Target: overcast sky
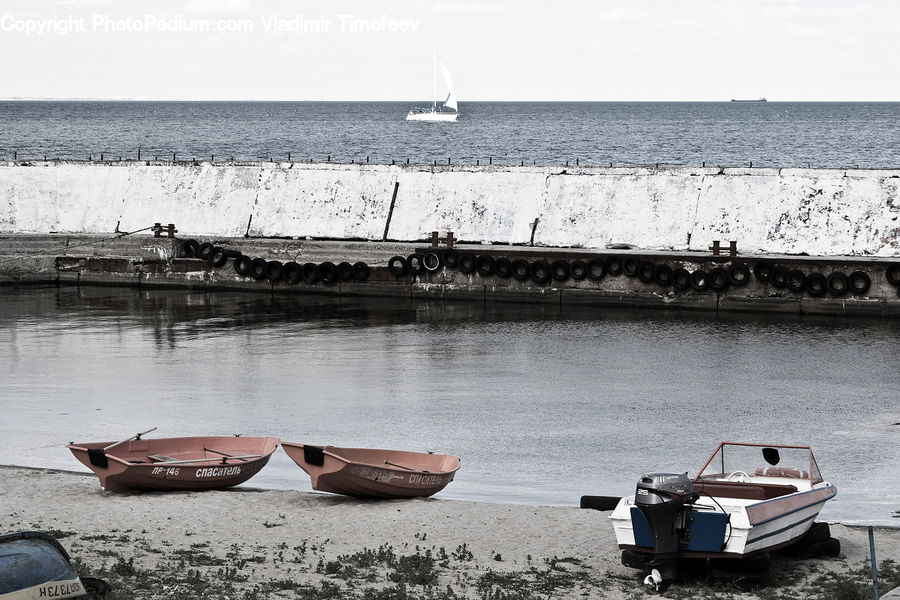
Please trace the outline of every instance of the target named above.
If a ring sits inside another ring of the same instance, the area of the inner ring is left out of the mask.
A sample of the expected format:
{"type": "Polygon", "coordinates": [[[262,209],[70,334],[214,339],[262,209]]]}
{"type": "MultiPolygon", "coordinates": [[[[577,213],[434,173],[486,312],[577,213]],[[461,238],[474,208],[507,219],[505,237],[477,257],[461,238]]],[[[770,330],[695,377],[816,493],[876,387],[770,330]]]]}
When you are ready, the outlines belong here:
{"type": "Polygon", "coordinates": [[[770,100],[867,100],[900,101],[900,2],[893,0],[574,0],[553,2],[533,0],[302,1],[280,0],[0,0],[0,97],[184,99],[215,100],[420,100],[432,97],[432,48],[436,48],[453,76],[461,104],[468,100],[711,100],[766,97],[770,100]]]}

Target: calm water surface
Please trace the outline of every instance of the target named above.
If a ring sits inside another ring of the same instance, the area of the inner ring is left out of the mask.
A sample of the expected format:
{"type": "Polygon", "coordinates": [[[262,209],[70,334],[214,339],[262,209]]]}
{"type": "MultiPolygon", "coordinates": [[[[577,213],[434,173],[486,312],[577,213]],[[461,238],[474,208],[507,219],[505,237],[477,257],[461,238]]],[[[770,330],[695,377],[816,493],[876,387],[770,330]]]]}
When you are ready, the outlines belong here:
{"type": "MultiPolygon", "coordinates": [[[[823,511],[824,519],[898,526],[891,513],[900,508],[900,404],[900,354],[896,349],[898,321],[748,317],[523,306],[288,298],[240,294],[94,288],[0,288],[0,463],[84,470],[63,446],[65,442],[120,439],[157,425],[159,436],[218,434],[272,435],[290,441],[437,451],[462,457],[462,469],[440,497],[511,503],[575,505],[582,494],[619,495],[632,493],[640,473],[653,470],[696,472],[720,440],[811,444],[825,477],[837,485],[840,493],[823,511]]],[[[280,451],[249,485],[310,490],[308,477],[280,451]]]]}
{"type": "Polygon", "coordinates": [[[410,160],[413,164],[467,163],[562,165],[567,161],[593,165],[698,165],[806,167],[900,167],[900,103],[858,103],[604,102],[463,102],[457,124],[404,122],[410,103],[394,102],[0,102],[0,158],[101,158],[136,158],[139,147],[144,159],[192,158],[285,160],[289,152],[293,160],[323,160],[390,163],[410,160]]]}

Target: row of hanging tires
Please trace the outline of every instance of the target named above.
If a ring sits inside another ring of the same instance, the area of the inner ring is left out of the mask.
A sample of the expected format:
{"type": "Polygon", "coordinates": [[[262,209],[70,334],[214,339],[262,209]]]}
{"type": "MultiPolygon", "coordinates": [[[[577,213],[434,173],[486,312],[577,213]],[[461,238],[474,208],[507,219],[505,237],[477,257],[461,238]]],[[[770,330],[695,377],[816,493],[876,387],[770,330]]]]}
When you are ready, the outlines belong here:
{"type": "MultiPolygon", "coordinates": [[[[693,290],[698,292],[709,290],[720,292],[732,287],[745,287],[751,280],[751,270],[744,262],[736,261],[727,266],[689,271],[682,267],[673,268],[665,263],[657,263],[639,256],[615,255],[584,260],[546,259],[527,260],[523,258],[512,259],[449,249],[445,251],[431,251],[426,253],[392,257],[387,265],[389,270],[396,278],[437,271],[442,268],[455,269],[464,274],[477,274],[483,277],[495,276],[504,279],[528,280],[539,285],[585,280],[598,282],[608,276],[623,276],[636,278],[645,283],[680,291],[693,290]]],[[[828,294],[838,297],[848,293],[863,295],[871,288],[871,278],[861,269],[847,275],[839,270],[826,275],[816,272],[808,273],[760,259],[754,264],[753,273],[759,282],[796,293],[819,297],[828,294]]],[[[888,280],[897,286],[900,295],[900,265],[888,268],[888,280]]]]}
{"type": "Polygon", "coordinates": [[[791,292],[800,294],[806,293],[812,297],[821,297],[827,293],[836,297],[842,296],[848,293],[856,295],[864,295],[871,288],[871,280],[868,274],[861,270],[853,271],[848,275],[840,271],[834,271],[827,275],[817,272],[807,274],[798,269],[793,269],[764,260],[759,260],[754,267],[754,274],[760,282],[766,283],[777,289],[786,289],[791,292]]]}
{"type": "Polygon", "coordinates": [[[201,243],[193,239],[187,239],[182,244],[182,251],[185,257],[205,260],[211,267],[218,268],[225,267],[229,259],[233,259],[233,268],[238,275],[262,281],[266,280],[273,283],[283,281],[293,284],[303,282],[309,284],[319,283],[330,284],[353,281],[367,281],[372,271],[366,263],[361,261],[354,263],[346,262],[298,263],[294,261],[285,262],[250,257],[237,250],[221,247],[207,242],[201,243]]]}

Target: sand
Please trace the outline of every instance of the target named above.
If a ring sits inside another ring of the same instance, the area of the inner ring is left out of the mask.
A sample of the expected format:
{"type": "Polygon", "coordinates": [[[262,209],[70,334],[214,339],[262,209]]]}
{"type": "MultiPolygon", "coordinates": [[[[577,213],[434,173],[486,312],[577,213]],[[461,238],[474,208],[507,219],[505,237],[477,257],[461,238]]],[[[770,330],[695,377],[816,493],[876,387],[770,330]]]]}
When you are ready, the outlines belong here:
{"type": "MultiPolygon", "coordinates": [[[[3,532],[36,529],[54,532],[86,575],[102,575],[114,587],[113,597],[197,597],[214,583],[218,590],[207,597],[308,597],[375,598],[479,598],[490,588],[501,598],[639,598],[652,595],[642,590],[638,571],[622,566],[607,512],[573,508],[495,504],[437,499],[366,501],[312,492],[243,488],[221,491],[129,494],[104,492],[93,475],[52,470],[0,466],[0,528],[3,532]],[[422,572],[429,578],[430,587],[415,583],[422,572]]],[[[777,589],[810,585],[818,576],[861,568],[869,553],[866,529],[832,525],[832,535],[842,542],[841,558],[777,561],[776,570],[794,574],[788,581],[777,581],[777,589]]],[[[900,558],[900,529],[877,529],[876,538],[878,560],[900,558]]],[[[727,597],[756,598],[760,592],[750,591],[727,597]]]]}

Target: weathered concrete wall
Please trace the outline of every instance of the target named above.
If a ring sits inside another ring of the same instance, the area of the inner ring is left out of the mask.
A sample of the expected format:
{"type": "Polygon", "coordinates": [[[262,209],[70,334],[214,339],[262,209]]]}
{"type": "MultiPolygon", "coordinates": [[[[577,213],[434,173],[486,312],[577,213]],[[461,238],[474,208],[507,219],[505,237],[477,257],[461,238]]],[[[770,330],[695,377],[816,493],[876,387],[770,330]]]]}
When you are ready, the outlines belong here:
{"type": "Polygon", "coordinates": [[[434,230],[453,230],[460,240],[524,244],[530,241],[535,218],[534,244],[547,246],[601,248],[611,244],[630,244],[638,248],[662,250],[705,250],[713,239],[737,240],[741,251],[759,253],[900,256],[900,170],[719,169],[715,168],[588,168],[349,165],[285,163],[159,163],[130,161],[115,163],[38,162],[0,163],[0,233],[81,232],[135,231],[156,222],[174,223],[182,236],[272,236],[380,240],[386,228],[395,182],[400,184],[389,226],[389,239],[418,241],[434,230]]]}

